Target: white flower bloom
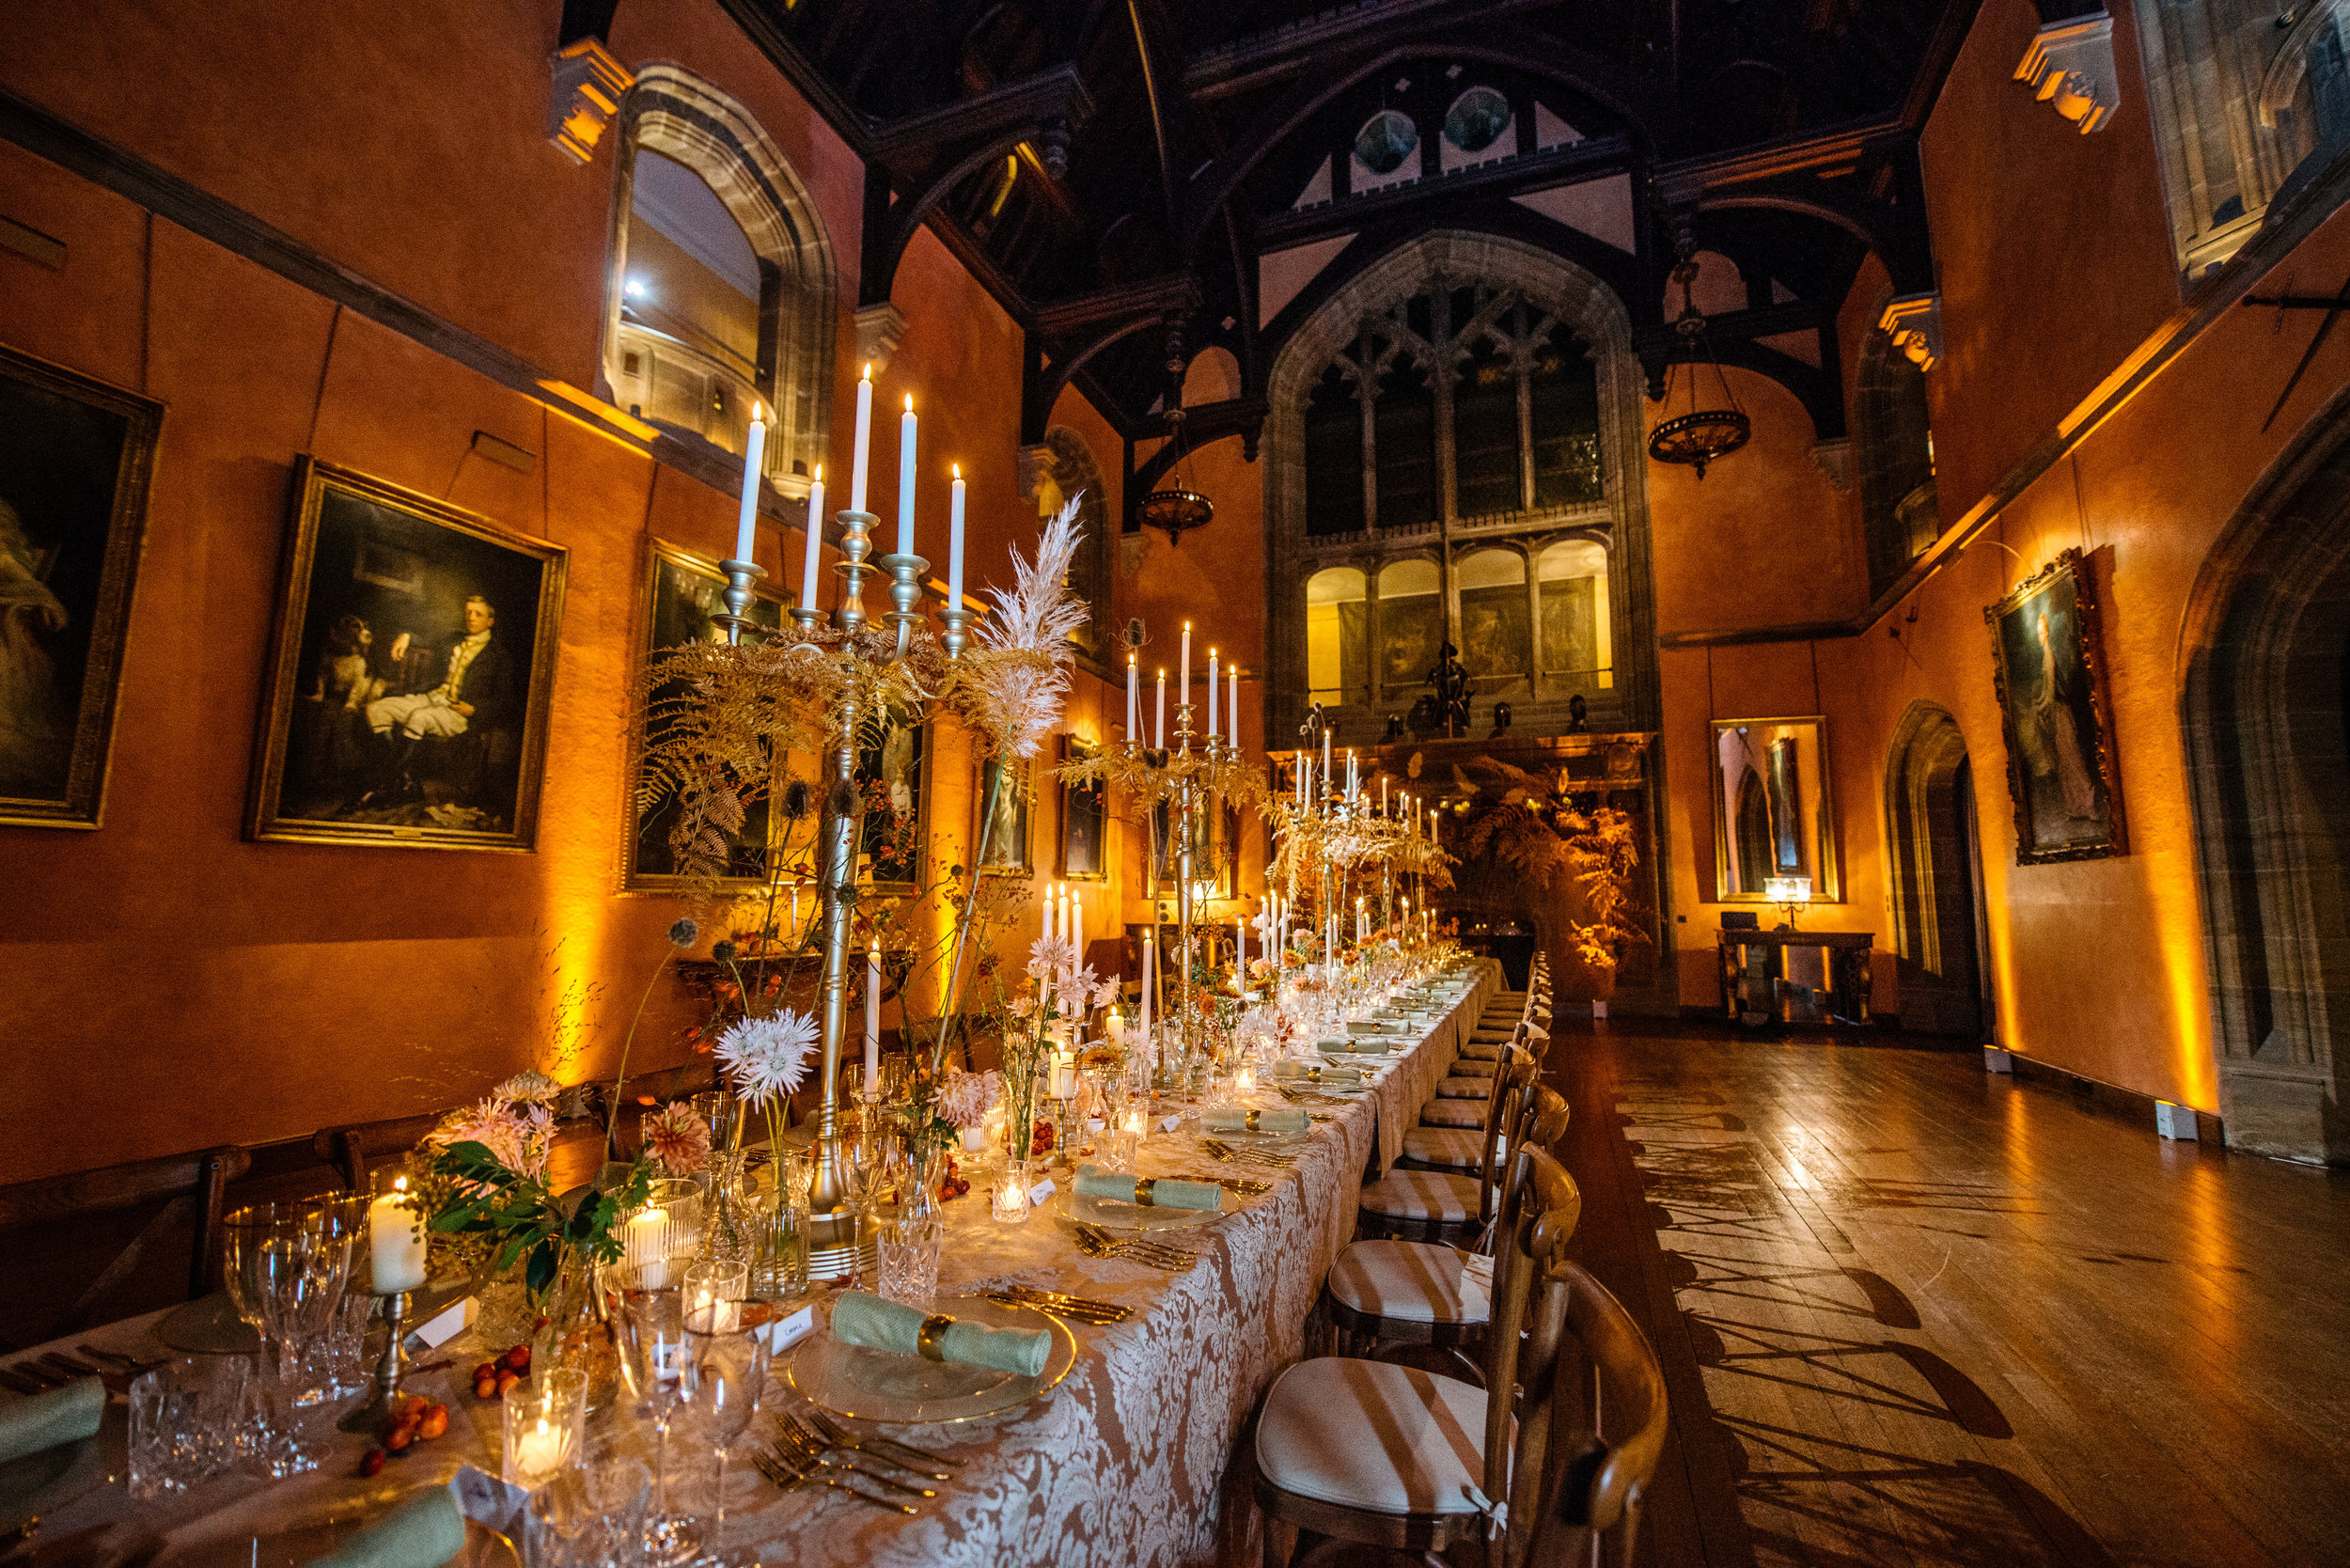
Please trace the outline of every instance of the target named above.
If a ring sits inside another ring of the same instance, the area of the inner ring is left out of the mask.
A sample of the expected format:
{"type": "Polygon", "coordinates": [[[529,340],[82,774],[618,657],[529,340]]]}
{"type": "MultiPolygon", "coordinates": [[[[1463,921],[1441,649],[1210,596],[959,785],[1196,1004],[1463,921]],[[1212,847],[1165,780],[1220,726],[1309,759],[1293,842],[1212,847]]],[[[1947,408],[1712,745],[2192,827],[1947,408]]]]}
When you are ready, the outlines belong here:
{"type": "Polygon", "coordinates": [[[1073,943],[1059,938],[1040,937],[1032,945],[1030,957],[1026,964],[1026,974],[1035,979],[1054,979],[1058,984],[1058,977],[1077,967],[1077,956],[1073,943]]]}
{"type": "Polygon", "coordinates": [[[786,1011],[770,1016],[741,1019],[722,1032],[713,1051],[741,1094],[757,1101],[794,1091],[806,1081],[810,1058],[818,1043],[820,1028],[809,1014],[786,1011]]]}

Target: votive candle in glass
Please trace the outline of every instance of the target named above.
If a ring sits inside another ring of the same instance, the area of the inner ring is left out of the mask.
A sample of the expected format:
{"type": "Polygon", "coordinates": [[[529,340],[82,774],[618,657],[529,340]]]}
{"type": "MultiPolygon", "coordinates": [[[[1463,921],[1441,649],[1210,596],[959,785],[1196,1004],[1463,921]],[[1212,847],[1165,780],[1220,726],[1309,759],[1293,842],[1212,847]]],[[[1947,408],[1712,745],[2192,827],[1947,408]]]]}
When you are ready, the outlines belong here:
{"type": "Polygon", "coordinates": [[[991,1189],[992,1216],[998,1222],[1013,1224],[1024,1223],[1028,1216],[1028,1190],[1025,1181],[1026,1172],[1021,1162],[1014,1162],[1005,1174],[991,1189]]]}
{"type": "Polygon", "coordinates": [[[528,1384],[510,1388],[502,1405],[503,1445],[502,1479],[509,1483],[536,1491],[583,1458],[588,1375],[584,1367],[538,1368],[528,1384]]]}

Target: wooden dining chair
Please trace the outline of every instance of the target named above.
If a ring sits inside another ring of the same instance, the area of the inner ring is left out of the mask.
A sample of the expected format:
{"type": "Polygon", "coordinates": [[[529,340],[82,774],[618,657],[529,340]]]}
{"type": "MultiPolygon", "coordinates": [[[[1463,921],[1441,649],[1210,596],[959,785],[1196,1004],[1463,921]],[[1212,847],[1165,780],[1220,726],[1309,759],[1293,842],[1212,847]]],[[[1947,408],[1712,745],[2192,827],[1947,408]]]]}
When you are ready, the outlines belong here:
{"type": "Polygon", "coordinates": [[[335,1169],[346,1191],[354,1193],[366,1191],[370,1166],[387,1158],[410,1152],[446,1113],[433,1112],[405,1117],[322,1129],[313,1136],[313,1148],[319,1158],[335,1169]]]}
{"type": "MultiPolygon", "coordinates": [[[[1450,1353],[1481,1386],[1481,1368],[1465,1351],[1481,1342],[1490,1322],[1490,1282],[1472,1283],[1469,1261],[1473,1255],[1491,1258],[1494,1238],[1509,1231],[1523,1196],[1515,1184],[1527,1165],[1508,1160],[1496,1212],[1502,1217],[1469,1251],[1440,1244],[1387,1239],[1357,1241],[1342,1250],[1324,1281],[1326,1313],[1348,1345],[1371,1357],[1408,1346],[1423,1345],[1450,1353]]],[[[1553,1090],[1538,1086],[1515,1086],[1511,1093],[1520,1102],[1543,1106],[1544,1095],[1563,1113],[1564,1102],[1553,1090]]],[[[1564,1199],[1552,1199],[1553,1208],[1572,1207],[1579,1215],[1580,1192],[1569,1178],[1564,1199]]],[[[1563,1221],[1571,1235],[1575,1219],[1571,1215],[1563,1221]]]]}
{"type": "MultiPolygon", "coordinates": [[[[1485,1128],[1418,1126],[1405,1132],[1399,1167],[1407,1169],[1464,1171],[1482,1168],[1496,1159],[1496,1141],[1490,1137],[1491,1118],[1485,1128]]],[[[1536,1137],[1531,1140],[1540,1146],[1555,1140],[1567,1122],[1566,1102],[1553,1090],[1543,1089],[1537,1094],[1548,1094],[1555,1103],[1557,1127],[1546,1136],[1536,1137]]],[[[1502,1123],[1509,1139],[1502,1149],[1513,1149],[1532,1128],[1502,1123]]],[[[1534,1105],[1521,1101],[1519,1121],[1531,1121],[1534,1105]]],[[[1529,1079],[1540,1073],[1536,1068],[1528,1074],[1529,1079]]]]}
{"type": "MultiPolygon", "coordinates": [[[[1298,1531],[1292,1568],[1362,1545],[1434,1555],[1481,1540],[1493,1568],[1520,1568],[1528,1561],[1564,1468],[1559,1436],[1573,1436],[1582,1410],[1558,1397],[1576,1386],[1558,1376],[1571,1290],[1557,1266],[1580,1209],[1563,1168],[1538,1149],[1516,1153],[1518,1205],[1497,1240],[1491,1331],[1483,1345],[1484,1387],[1390,1362],[1340,1356],[1308,1359],[1284,1370],[1263,1397],[1254,1446],[1256,1497],[1265,1515],[1298,1531]]],[[[1267,1529],[1263,1558],[1269,1568],[1280,1564],[1275,1532],[1267,1529]]]]}
{"type": "Polygon", "coordinates": [[[1488,1129],[1481,1135],[1485,1157],[1474,1172],[1397,1168],[1361,1188],[1358,1195],[1358,1227],[1370,1239],[1394,1238],[1441,1243],[1463,1241],[1482,1232],[1497,1210],[1501,1150],[1519,1146],[1502,1141],[1509,1136],[1511,1117],[1500,1113],[1513,1091],[1522,1091],[1531,1087],[1536,1070],[1530,1058],[1521,1053],[1492,1079],[1488,1129]]]}
{"type": "Polygon", "coordinates": [[[1540,1520],[1529,1558],[1530,1568],[1631,1568],[1641,1511],[1664,1445],[1669,1411],[1660,1366],[1650,1342],[1622,1303],[1581,1268],[1561,1260],[1553,1266],[1567,1290],[1566,1325],[1581,1356],[1577,1430],[1566,1451],[1565,1483],[1558,1488],[1540,1520]]]}
{"type": "Polygon", "coordinates": [[[243,1148],[221,1147],[0,1187],[0,1256],[38,1260],[42,1278],[24,1284],[36,1294],[17,1297],[10,1338],[27,1345],[119,1316],[204,1295],[216,1286],[221,1267],[220,1222],[227,1185],[249,1169],[251,1157],[243,1148]],[[125,1229],[133,1231],[68,1304],[56,1305],[59,1276],[71,1278],[73,1254],[86,1261],[111,1247],[125,1229]],[[150,1262],[181,1233],[187,1237],[186,1273],[150,1262]],[[140,1223],[139,1212],[151,1206],[154,1211],[140,1223]]]}
{"type": "MultiPolygon", "coordinates": [[[[1465,1094],[1446,1095],[1440,1084],[1437,1095],[1421,1107],[1420,1124],[1425,1126],[1481,1129],[1487,1124],[1489,1105],[1465,1094]]],[[[1500,1050],[1522,1046],[1527,1043],[1522,1024],[1500,1050]]],[[[1491,1079],[1463,1077],[1465,1084],[1488,1084],[1491,1079]]]]}

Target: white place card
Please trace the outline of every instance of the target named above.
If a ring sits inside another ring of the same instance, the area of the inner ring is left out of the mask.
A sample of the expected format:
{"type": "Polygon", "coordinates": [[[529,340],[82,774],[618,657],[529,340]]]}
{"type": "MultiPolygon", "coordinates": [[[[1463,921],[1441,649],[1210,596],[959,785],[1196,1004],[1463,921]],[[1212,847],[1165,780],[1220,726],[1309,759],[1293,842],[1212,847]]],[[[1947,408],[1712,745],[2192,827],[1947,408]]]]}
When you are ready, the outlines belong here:
{"type": "Polygon", "coordinates": [[[1177,1131],[1181,1124],[1182,1118],[1178,1115],[1169,1115],[1161,1121],[1160,1125],[1162,1132],[1172,1133],[1177,1131]]]}
{"type": "Polygon", "coordinates": [[[1055,1182],[1049,1177],[1032,1186],[1027,1193],[1031,1207],[1042,1206],[1057,1189],[1055,1182]]]}
{"type": "Polygon", "coordinates": [[[761,1331],[771,1354],[778,1354],[808,1336],[814,1329],[814,1304],[810,1303],[791,1313],[769,1322],[761,1331]]]}
{"type": "Polygon", "coordinates": [[[470,1325],[479,1314],[478,1303],[475,1297],[468,1295],[461,1298],[431,1318],[415,1326],[409,1335],[410,1348],[435,1349],[470,1325]]]}

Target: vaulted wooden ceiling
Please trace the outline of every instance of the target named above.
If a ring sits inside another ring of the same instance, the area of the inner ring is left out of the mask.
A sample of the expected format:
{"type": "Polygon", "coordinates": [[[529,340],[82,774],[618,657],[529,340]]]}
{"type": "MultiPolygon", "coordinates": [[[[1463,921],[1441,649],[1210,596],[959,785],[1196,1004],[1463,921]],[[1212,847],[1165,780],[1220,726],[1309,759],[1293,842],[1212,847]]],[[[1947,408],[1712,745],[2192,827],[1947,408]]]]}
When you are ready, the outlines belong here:
{"type": "Polygon", "coordinates": [[[1289,0],[724,0],[735,16],[869,160],[861,303],[885,304],[905,240],[930,223],[1030,332],[1032,356],[1024,438],[1039,439],[1055,393],[1074,379],[1129,436],[1157,433],[1170,360],[1220,344],[1240,363],[1244,394],[1229,408],[1198,410],[1194,434],[1255,427],[1264,373],[1285,330],[1319,297],[1393,245],[1434,226],[1510,232],[1563,251],[1606,279],[1624,299],[1653,380],[1686,346],[1670,329],[1664,302],[1678,239],[1731,257],[1749,284],[1749,309],[1718,318],[1711,337],[1719,356],[1776,375],[1803,396],[1825,437],[1843,432],[1834,374],[1757,341],[1816,326],[1830,349],[1835,310],[1866,252],[1877,250],[1900,289],[1932,287],[1916,174],[1915,135],[1975,8],[1970,0],[1361,0],[1330,8],[1289,0]],[[1550,214],[1540,193],[1628,174],[1629,221],[1604,238],[1550,214]],[[1261,312],[1259,257],[1340,235],[1350,237],[1295,301],[1261,312]],[[1439,148],[1433,140],[1470,87],[1489,88],[1484,120],[1439,148]],[[1492,146],[1474,146],[1503,113],[1511,126],[1492,146]],[[1351,160],[1362,135],[1372,162],[1351,160]]]}

